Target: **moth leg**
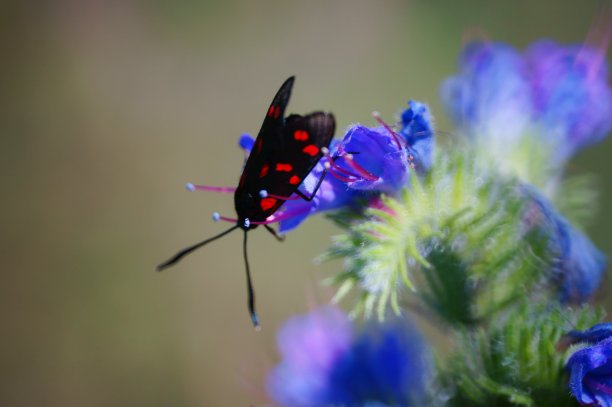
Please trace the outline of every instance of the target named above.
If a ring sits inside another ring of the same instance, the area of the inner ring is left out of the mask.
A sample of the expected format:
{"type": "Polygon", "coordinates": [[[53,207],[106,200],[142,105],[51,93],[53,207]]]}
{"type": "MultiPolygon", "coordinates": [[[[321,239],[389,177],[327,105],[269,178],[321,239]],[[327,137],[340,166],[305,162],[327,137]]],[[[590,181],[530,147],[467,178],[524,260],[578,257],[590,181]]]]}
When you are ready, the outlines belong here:
{"type": "Polygon", "coordinates": [[[268,232],[270,232],[279,242],[283,242],[285,240],[285,236],[280,234],[274,229],[270,226],[266,224],[264,226],[268,232]]]}

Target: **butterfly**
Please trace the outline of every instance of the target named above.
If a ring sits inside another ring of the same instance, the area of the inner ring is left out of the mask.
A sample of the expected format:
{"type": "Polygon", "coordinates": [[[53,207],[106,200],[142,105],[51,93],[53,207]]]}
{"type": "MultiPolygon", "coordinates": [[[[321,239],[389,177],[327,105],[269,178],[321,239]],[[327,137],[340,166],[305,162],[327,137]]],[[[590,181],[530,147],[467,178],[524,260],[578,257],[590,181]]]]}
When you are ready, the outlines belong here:
{"type": "Polygon", "coordinates": [[[259,132],[244,166],[237,188],[225,188],[187,185],[191,189],[196,189],[221,192],[234,192],[234,204],[237,215],[236,219],[225,218],[215,214],[213,218],[234,222],[234,226],[217,235],[183,249],[157,267],[158,272],[175,264],[185,256],[211,242],[239,229],[243,230],[243,251],[246,273],[248,296],[248,309],[253,325],[259,328],[259,322],[255,307],[255,297],[247,254],[247,233],[259,226],[263,226],[279,240],[283,240],[269,224],[275,222],[273,216],[286,201],[292,199],[313,200],[322,182],[324,175],[323,173],[311,192],[303,191],[299,189],[305,179],[323,156],[331,141],[335,131],[335,119],[333,114],[321,111],[316,111],[304,116],[293,114],[285,117],[285,111],[289,102],[295,78],[292,76],[283,83],[270,104],[259,132]]]}

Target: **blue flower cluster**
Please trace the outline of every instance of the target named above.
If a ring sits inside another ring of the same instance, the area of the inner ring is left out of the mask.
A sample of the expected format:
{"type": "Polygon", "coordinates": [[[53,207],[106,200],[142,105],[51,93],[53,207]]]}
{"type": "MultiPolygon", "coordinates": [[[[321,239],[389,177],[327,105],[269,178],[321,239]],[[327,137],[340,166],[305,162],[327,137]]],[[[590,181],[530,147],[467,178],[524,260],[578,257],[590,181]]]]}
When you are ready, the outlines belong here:
{"type": "MultiPolygon", "coordinates": [[[[459,73],[445,81],[442,87],[442,98],[451,116],[469,140],[492,151],[500,164],[526,139],[537,140],[549,153],[545,167],[554,169],[553,177],[561,178],[564,163],[582,148],[602,140],[612,128],[612,91],[608,85],[604,51],[587,46],[562,46],[550,41],[539,41],[522,53],[505,44],[480,42],[468,45],[462,53],[459,73]]],[[[281,329],[277,338],[282,360],[269,375],[267,385],[270,396],[278,405],[301,407],[332,405],[360,406],[373,405],[407,405],[424,400],[430,378],[429,358],[422,341],[413,328],[398,320],[381,325],[369,324],[358,331],[338,308],[325,307],[303,316],[292,317],[281,329]]],[[[329,210],[379,205],[381,194],[395,196],[411,185],[412,177],[428,173],[434,162],[434,133],[431,115],[426,105],[412,101],[402,113],[398,132],[383,123],[380,127],[351,126],[341,140],[335,141],[302,185],[309,192],[324,177],[319,190],[312,201],[288,200],[276,217],[283,232],[295,228],[310,215],[329,210]]],[[[527,204],[520,214],[525,232],[537,230],[545,236],[551,259],[549,273],[558,285],[560,300],[565,303],[580,303],[589,300],[601,284],[607,260],[585,234],[572,225],[550,202],[550,194],[518,174],[511,174],[527,204]]],[[[585,332],[573,331],[567,335],[567,343],[588,345],[573,354],[567,362],[571,392],[582,405],[612,406],[612,324],[601,324],[585,332]]],[[[253,141],[243,135],[239,143],[248,153],[253,141]]]]}
{"type": "Polygon", "coordinates": [[[446,80],[442,87],[442,99],[450,115],[460,126],[465,134],[476,137],[496,138],[490,143],[509,147],[522,137],[536,132],[554,153],[552,158],[556,164],[561,164],[582,148],[602,140],[612,128],[612,91],[607,84],[608,75],[604,51],[582,44],[574,46],[564,46],[548,40],[542,40],[533,44],[522,54],[510,46],[499,43],[475,42],[465,47],[460,60],[460,73],[446,80]]]}
{"type": "Polygon", "coordinates": [[[278,333],[278,344],[283,360],[268,376],[268,391],[275,402],[282,406],[301,407],[314,407],[331,405],[346,406],[386,405],[406,406],[423,398],[431,370],[429,355],[420,336],[407,321],[396,319],[383,325],[371,324],[358,331],[343,313],[336,307],[323,307],[301,316],[296,316],[287,321],[278,333]]]}
{"type": "MultiPolygon", "coordinates": [[[[579,150],[604,138],[612,129],[612,89],[607,85],[608,75],[604,51],[586,45],[564,46],[548,40],[543,40],[533,44],[522,54],[507,44],[480,42],[468,44],[460,57],[460,73],[446,80],[442,85],[441,94],[445,107],[466,136],[472,137],[492,151],[497,165],[511,159],[511,153],[524,138],[540,141],[551,155],[542,167],[558,169],[551,177],[559,178],[564,163],[579,150]]],[[[554,260],[553,277],[560,285],[561,300],[565,302],[582,302],[588,300],[599,286],[607,263],[605,257],[586,236],[554,209],[544,196],[544,192],[525,184],[526,190],[541,214],[537,227],[543,227],[550,239],[551,254],[554,260]]]]}

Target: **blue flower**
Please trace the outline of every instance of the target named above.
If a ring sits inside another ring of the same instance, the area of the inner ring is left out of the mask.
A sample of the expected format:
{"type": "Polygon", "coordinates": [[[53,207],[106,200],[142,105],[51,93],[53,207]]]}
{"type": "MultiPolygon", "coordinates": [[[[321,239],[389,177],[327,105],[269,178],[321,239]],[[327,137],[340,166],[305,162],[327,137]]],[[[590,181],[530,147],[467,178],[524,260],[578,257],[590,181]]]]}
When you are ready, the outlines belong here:
{"type": "Polygon", "coordinates": [[[570,375],[569,387],[572,395],[576,398],[581,405],[612,406],[612,338],[607,338],[592,345],[577,351],[571,356],[567,363],[566,367],[570,375]]]}
{"type": "Polygon", "coordinates": [[[589,329],[584,331],[573,330],[566,334],[564,338],[569,339],[569,344],[583,343],[590,344],[595,344],[599,342],[608,338],[612,338],[612,325],[611,321],[606,323],[600,323],[593,326],[589,329]]]}
{"type": "Polygon", "coordinates": [[[608,85],[608,74],[605,59],[605,51],[584,45],[564,46],[545,40],[533,44],[522,55],[510,46],[500,43],[475,42],[465,47],[460,58],[460,73],[446,80],[441,89],[442,100],[452,119],[471,137],[491,140],[487,147],[491,149],[499,148],[502,157],[509,155],[509,148],[524,136],[537,132],[539,139],[552,151],[551,160],[554,164],[562,164],[578,150],[603,139],[612,128],[612,91],[608,85]]]}
{"type": "Polygon", "coordinates": [[[315,406],[338,405],[348,406],[389,405],[405,406],[422,398],[427,384],[430,370],[428,354],[420,337],[413,328],[404,321],[396,320],[383,325],[368,324],[356,335],[347,320],[336,308],[326,307],[305,316],[294,317],[280,330],[279,341],[283,360],[268,377],[268,390],[273,399],[282,406],[315,406]]]}
{"type": "Polygon", "coordinates": [[[242,134],[238,141],[239,147],[245,151],[245,153],[249,154],[252,149],[255,140],[254,139],[250,134],[246,133],[242,134]]]}
{"type": "Polygon", "coordinates": [[[530,68],[535,113],[541,122],[546,137],[552,139],[561,151],[557,152],[562,159],[571,156],[578,150],[603,139],[612,128],[612,91],[608,85],[608,72],[605,60],[605,50],[596,49],[585,44],[569,46],[563,46],[548,40],[543,40],[530,45],[525,54],[525,58],[530,68]]]}
{"type": "Polygon", "coordinates": [[[413,155],[409,158],[414,165],[416,170],[420,173],[426,172],[431,168],[433,161],[434,137],[433,119],[427,105],[417,101],[409,101],[407,109],[402,112],[401,117],[402,126],[400,133],[408,143],[409,154],[413,155]]]}
{"type": "MultiPolygon", "coordinates": [[[[283,233],[292,230],[308,217],[317,213],[347,207],[352,207],[359,210],[371,200],[377,198],[380,194],[395,195],[408,186],[411,173],[415,170],[420,173],[424,173],[431,167],[433,159],[433,120],[428,108],[424,103],[411,101],[408,108],[402,114],[402,126],[399,134],[385,127],[370,128],[359,124],[350,126],[342,140],[332,142],[328,154],[320,160],[299,188],[307,195],[311,194],[323,176],[324,178],[313,200],[292,199],[285,202],[277,214],[273,215],[267,220],[280,223],[279,231],[283,233]]],[[[253,144],[253,138],[246,134],[239,139],[239,146],[248,154],[253,144]]]]}
{"type": "Polygon", "coordinates": [[[589,300],[599,287],[606,269],[607,261],[605,256],[591,241],[586,235],[571,225],[569,221],[555,210],[549,201],[532,188],[525,186],[524,190],[533,200],[538,217],[536,224],[546,233],[549,243],[549,249],[553,259],[552,276],[557,281],[560,287],[560,298],[561,302],[581,303],[589,300]]]}
{"type": "Polygon", "coordinates": [[[401,142],[401,138],[391,133],[383,127],[377,128],[370,128],[360,125],[351,126],[341,141],[333,143],[328,156],[323,158],[305,180],[300,189],[312,191],[320,178],[326,175],[313,201],[291,200],[286,202],[278,216],[280,223],[280,230],[284,232],[296,227],[307,217],[319,212],[353,206],[360,207],[366,202],[382,193],[394,195],[407,186],[412,168],[409,151],[401,142]]]}
{"type": "Polygon", "coordinates": [[[339,309],[332,307],[322,307],[309,314],[294,317],[288,320],[281,328],[277,337],[278,346],[282,357],[282,362],[268,375],[267,386],[270,395],[280,406],[303,407],[319,407],[327,404],[328,378],[333,366],[346,352],[350,346],[352,338],[352,327],[347,317],[339,309]]]}
{"type": "Polygon", "coordinates": [[[510,46],[500,43],[475,42],[467,45],[460,56],[460,73],[443,81],[441,89],[442,101],[451,118],[457,123],[462,131],[469,137],[481,137],[492,139],[491,144],[507,146],[520,138],[531,120],[532,107],[531,90],[526,66],[520,54],[510,46]]]}

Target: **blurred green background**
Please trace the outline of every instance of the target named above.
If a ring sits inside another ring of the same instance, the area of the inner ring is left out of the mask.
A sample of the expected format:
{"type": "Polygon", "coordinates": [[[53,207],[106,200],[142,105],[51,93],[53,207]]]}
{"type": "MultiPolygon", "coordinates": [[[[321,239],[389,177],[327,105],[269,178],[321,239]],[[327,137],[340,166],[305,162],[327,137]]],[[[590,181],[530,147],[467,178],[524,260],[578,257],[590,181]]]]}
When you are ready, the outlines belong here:
{"type": "MultiPolygon", "coordinates": [[[[274,92],[289,75],[298,76],[289,111],[301,113],[327,108],[336,114],[340,131],[354,121],[372,125],[371,110],[379,110],[390,121],[410,97],[430,103],[440,130],[453,130],[443,115],[437,94],[440,81],[455,70],[457,55],[466,31],[480,27],[492,38],[522,47],[543,36],[563,42],[582,42],[603,3],[599,1],[524,1],[502,2],[321,0],[309,1],[61,1],[53,2],[0,2],[0,120],[2,200],[0,246],[2,254],[0,406],[242,406],[267,404],[263,389],[265,371],[277,362],[275,331],[287,317],[329,300],[332,291],[319,285],[319,280],[341,266],[335,263],[315,266],[311,260],[325,248],[335,229],[322,218],[310,219],[281,245],[259,229],[251,235],[249,248],[263,330],[256,334],[248,320],[240,234],[233,234],[183,261],[179,266],[159,275],[153,267],[182,247],[224,230],[209,218],[214,210],[233,217],[233,196],[185,192],[186,181],[232,186],[237,182],[243,157],[235,142],[242,132],[256,133],[274,92]]],[[[612,254],[611,228],[612,182],[610,163],[612,140],[583,153],[569,165],[572,172],[594,172],[602,178],[602,212],[589,233],[607,255],[612,254]]]]}

